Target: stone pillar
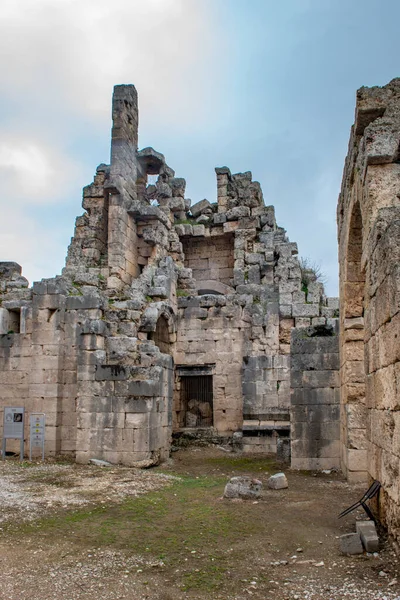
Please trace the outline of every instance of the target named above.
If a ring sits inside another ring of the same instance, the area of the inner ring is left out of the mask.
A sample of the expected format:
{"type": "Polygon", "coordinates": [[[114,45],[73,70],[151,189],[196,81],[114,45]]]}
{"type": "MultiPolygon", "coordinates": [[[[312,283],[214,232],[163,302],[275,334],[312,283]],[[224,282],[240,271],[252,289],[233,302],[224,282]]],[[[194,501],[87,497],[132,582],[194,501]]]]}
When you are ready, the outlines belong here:
{"type": "Polygon", "coordinates": [[[215,168],[217,179],[217,190],[218,212],[221,213],[225,213],[228,209],[228,183],[231,176],[230,170],[227,167],[215,168]]]}
{"type": "Polygon", "coordinates": [[[106,186],[110,193],[109,201],[108,246],[108,262],[110,269],[110,275],[107,287],[119,289],[125,284],[130,284],[133,277],[138,276],[138,270],[136,253],[137,249],[136,226],[134,220],[127,212],[130,202],[137,198],[136,183],[138,172],[137,161],[138,127],[138,110],[137,93],[134,85],[120,85],[114,87],[112,111],[113,124],[111,138],[111,156],[110,179],[106,186]]]}
{"type": "Polygon", "coordinates": [[[136,162],[136,155],[138,147],[138,101],[136,88],[132,85],[116,85],[114,89],[112,105],[112,114],[113,124],[111,134],[111,177],[120,177],[126,179],[131,179],[136,162]]]}
{"type": "Polygon", "coordinates": [[[295,469],[315,470],[339,468],[340,439],[339,414],[339,348],[338,331],[329,326],[321,326],[292,330],[291,343],[291,465],[295,469]]]}

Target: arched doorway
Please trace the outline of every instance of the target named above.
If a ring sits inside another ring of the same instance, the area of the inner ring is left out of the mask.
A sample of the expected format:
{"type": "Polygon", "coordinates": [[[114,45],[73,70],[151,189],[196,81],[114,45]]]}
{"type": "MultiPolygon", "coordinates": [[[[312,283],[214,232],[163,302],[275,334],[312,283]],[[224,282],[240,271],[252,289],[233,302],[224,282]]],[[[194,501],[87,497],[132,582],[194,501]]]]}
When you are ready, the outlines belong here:
{"type": "Polygon", "coordinates": [[[154,342],[161,352],[166,354],[170,354],[170,338],[168,321],[162,314],[158,319],[155,331],[150,333],[150,339],[154,342]]]}
{"type": "Polygon", "coordinates": [[[341,458],[342,468],[350,481],[364,481],[368,478],[367,465],[366,422],[367,413],[365,395],[366,373],[364,358],[364,339],[365,331],[364,322],[365,300],[365,275],[362,268],[363,230],[362,216],[359,201],[355,201],[352,211],[349,224],[347,245],[341,277],[341,424],[341,443],[342,447],[341,458]]]}

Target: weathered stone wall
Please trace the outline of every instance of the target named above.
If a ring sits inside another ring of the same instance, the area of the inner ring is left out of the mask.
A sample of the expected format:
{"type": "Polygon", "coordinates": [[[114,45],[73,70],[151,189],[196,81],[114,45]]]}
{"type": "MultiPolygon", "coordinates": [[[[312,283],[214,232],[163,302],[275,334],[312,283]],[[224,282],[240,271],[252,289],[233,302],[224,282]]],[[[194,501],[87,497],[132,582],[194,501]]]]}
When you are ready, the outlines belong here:
{"type": "MultiPolygon", "coordinates": [[[[297,245],[288,240],[284,229],[277,227],[273,207],[264,205],[259,184],[253,181],[250,173],[232,175],[227,167],[217,168],[218,205],[212,205],[206,199],[186,209],[184,223],[173,226],[182,244],[185,268],[180,271],[178,278],[178,292],[186,296],[178,298],[177,352],[175,358],[178,365],[215,365],[214,384],[214,426],[219,434],[243,430],[243,445],[246,450],[259,451],[276,451],[278,436],[289,436],[290,378],[290,332],[293,327],[301,328],[332,321],[338,310],[338,299],[326,298],[321,284],[308,272],[308,279],[303,277],[297,255],[297,245]],[[232,261],[233,271],[225,274],[226,258],[232,261]],[[217,295],[203,295],[207,289],[217,295]]],[[[175,404],[178,415],[175,427],[182,426],[179,386],[178,380],[175,395],[175,404]]]]}
{"type": "Polygon", "coordinates": [[[21,274],[21,268],[13,263],[0,263],[0,332],[1,336],[0,371],[4,384],[0,391],[0,406],[23,403],[28,416],[33,411],[46,412],[46,454],[72,452],[81,463],[93,456],[130,465],[148,466],[166,458],[169,452],[172,418],[173,371],[171,357],[175,333],[176,300],[175,295],[176,275],[174,262],[166,256],[171,215],[151,206],[147,193],[146,181],[148,173],[161,172],[163,191],[173,179],[173,172],[165,163],[163,156],[149,148],[137,153],[137,106],[136,91],[133,86],[118,86],[114,92],[111,164],[98,167],[93,183],[84,189],[83,200],[84,214],[78,218],[62,276],[36,283],[31,290],[21,274]],[[151,338],[161,317],[166,319],[168,339],[163,354],[151,338]]]}
{"type": "MultiPolygon", "coordinates": [[[[18,330],[0,336],[1,351],[0,366],[2,408],[8,405],[23,405],[26,410],[26,436],[25,451],[28,451],[28,417],[31,412],[46,412],[46,432],[45,453],[52,454],[75,451],[76,425],[75,398],[76,394],[76,347],[75,338],[66,317],[66,287],[55,280],[44,280],[40,283],[35,284],[31,290],[27,290],[27,282],[22,276],[15,280],[22,285],[17,288],[6,289],[2,296],[2,313],[12,312],[19,315],[20,323],[18,330]]],[[[8,442],[8,448],[16,450],[18,443],[8,442]]],[[[0,263],[0,272],[3,265],[8,263],[0,263]]]]}
{"type": "Polygon", "coordinates": [[[196,282],[199,289],[205,288],[204,284],[210,280],[217,281],[229,286],[233,277],[234,256],[233,239],[233,235],[225,235],[225,236],[209,238],[189,238],[183,240],[183,250],[185,257],[185,267],[192,268],[192,275],[196,282]]]}
{"type": "Polygon", "coordinates": [[[338,322],[333,325],[320,325],[313,327],[292,330],[291,349],[291,403],[290,416],[291,438],[291,465],[293,469],[315,470],[340,468],[340,424],[339,351],[338,322]]]}
{"type": "Polygon", "coordinates": [[[361,88],[357,94],[356,117],[351,134],[338,207],[338,226],[340,273],[341,331],[341,408],[342,434],[342,467],[350,479],[377,478],[382,484],[380,514],[393,536],[400,542],[400,504],[399,471],[400,465],[399,428],[400,416],[398,376],[400,356],[398,339],[400,334],[399,268],[400,228],[400,182],[399,155],[400,133],[400,79],[395,79],[383,88],[361,88]]]}
{"type": "Polygon", "coordinates": [[[251,172],[232,174],[226,167],[216,168],[218,204],[205,199],[192,205],[185,195],[186,184],[166,163],[163,155],[151,148],[137,149],[138,119],[137,94],[134,86],[116,86],[113,99],[111,146],[111,164],[98,166],[93,182],[83,190],[83,215],[78,217],[62,276],[40,282],[29,289],[19,266],[9,262],[0,264],[0,373],[5,385],[0,388],[0,408],[19,397],[29,413],[35,410],[47,413],[47,453],[72,452],[80,463],[94,457],[130,465],[149,466],[167,458],[173,422],[175,430],[185,428],[189,422],[182,417],[181,378],[192,366],[212,374],[213,410],[212,433],[226,435],[243,430],[245,449],[275,450],[281,434],[288,434],[290,397],[289,374],[291,329],[321,324],[332,318],[337,309],[334,299],[326,299],[322,286],[312,278],[304,279],[297,256],[297,244],[289,242],[285,230],[276,224],[273,206],[265,206],[259,182],[253,182],[251,172]],[[148,175],[158,175],[155,185],[148,185],[148,175]]]}
{"type": "MultiPolygon", "coordinates": [[[[198,366],[210,364],[214,365],[213,384],[213,403],[214,407],[213,424],[218,433],[223,434],[241,429],[243,418],[243,406],[241,390],[242,367],[244,340],[249,334],[250,325],[242,319],[244,306],[223,296],[213,295],[205,295],[200,297],[184,298],[179,298],[178,307],[177,342],[176,346],[175,361],[177,365],[194,365],[198,366]]],[[[179,412],[183,409],[180,405],[180,389],[178,384],[175,390],[175,428],[178,424],[179,412]]]]}
{"type": "MultiPolygon", "coordinates": [[[[269,370],[271,381],[267,381],[266,373],[261,363],[266,353],[274,357],[280,353],[278,285],[282,278],[297,278],[293,284],[296,289],[300,289],[300,269],[289,272],[292,265],[298,267],[296,245],[288,242],[283,229],[277,228],[273,207],[264,207],[258,183],[252,182],[251,173],[231,175],[228,168],[216,169],[218,186],[222,177],[233,184],[229,191],[229,206],[225,204],[218,187],[218,205],[211,205],[206,199],[187,209],[186,218],[193,223],[174,226],[182,242],[186,268],[180,272],[178,285],[188,297],[179,297],[178,334],[176,364],[189,365],[215,364],[214,384],[214,426],[218,433],[231,433],[238,430],[246,431],[245,447],[262,447],[264,451],[276,449],[276,441],[270,439],[259,443],[259,434],[268,415],[283,410],[288,419],[289,403],[289,382],[282,377],[282,387],[278,395],[276,378],[272,380],[277,371],[269,370]],[[207,288],[216,295],[201,295],[207,288]],[[257,387],[259,393],[253,398],[250,392],[257,387]],[[194,279],[194,289],[187,284],[194,279]]],[[[179,381],[175,394],[175,405],[179,408],[179,381]]]]}
{"type": "Polygon", "coordinates": [[[244,357],[242,391],[243,389],[243,446],[245,451],[254,452],[262,452],[277,453],[277,441],[281,436],[288,437],[290,429],[289,423],[290,375],[290,356],[280,354],[244,357]]]}

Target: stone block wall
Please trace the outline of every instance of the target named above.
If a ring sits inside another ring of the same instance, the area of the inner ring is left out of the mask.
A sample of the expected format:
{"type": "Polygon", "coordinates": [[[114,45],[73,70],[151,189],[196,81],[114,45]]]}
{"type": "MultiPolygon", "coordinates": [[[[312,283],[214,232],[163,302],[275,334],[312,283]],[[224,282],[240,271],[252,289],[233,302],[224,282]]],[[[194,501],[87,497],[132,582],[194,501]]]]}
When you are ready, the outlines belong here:
{"type": "MultiPolygon", "coordinates": [[[[26,411],[25,451],[28,452],[28,426],[30,412],[46,412],[46,430],[45,451],[47,455],[75,451],[76,427],[75,398],[76,394],[76,346],[74,334],[71,330],[66,315],[66,288],[55,280],[44,280],[28,291],[26,279],[24,287],[2,293],[2,313],[10,311],[20,315],[19,330],[0,335],[1,355],[0,359],[1,395],[1,410],[6,406],[23,405],[26,411]]],[[[18,443],[9,441],[7,446],[11,450],[17,450],[18,443]]],[[[2,413],[0,427],[3,426],[2,413]]]]}
{"type": "MultiPolygon", "coordinates": [[[[244,343],[250,332],[250,324],[243,321],[244,303],[224,296],[212,295],[205,295],[200,297],[195,296],[190,298],[180,297],[178,303],[177,342],[176,346],[175,361],[178,366],[192,366],[213,365],[213,403],[214,407],[213,426],[221,435],[241,429],[243,418],[243,405],[241,388],[243,353],[244,343]]],[[[180,413],[183,409],[180,399],[180,387],[178,379],[175,392],[174,429],[179,428],[180,413]]]]}
{"type": "Polygon", "coordinates": [[[199,288],[204,288],[204,283],[213,280],[229,286],[232,281],[233,275],[234,257],[233,238],[230,234],[225,236],[209,238],[183,238],[183,250],[185,257],[185,267],[192,268],[192,276],[196,281],[199,288]]]}
{"type": "Polygon", "coordinates": [[[291,439],[291,467],[295,469],[314,470],[340,468],[340,408],[338,319],[335,325],[324,325],[302,329],[292,329],[291,350],[291,398],[290,417],[291,439]]]}
{"type": "Polygon", "coordinates": [[[289,413],[290,391],[290,356],[277,354],[273,356],[264,355],[245,357],[243,367],[243,448],[245,452],[277,453],[277,445],[281,437],[288,439],[290,431],[289,413]]]}
{"type": "Polygon", "coordinates": [[[355,123],[352,129],[338,206],[338,226],[340,278],[341,336],[341,372],[342,468],[350,480],[379,480],[382,484],[377,510],[393,538],[400,544],[400,493],[399,480],[400,464],[399,429],[398,425],[400,412],[398,376],[400,360],[399,342],[400,330],[399,274],[400,244],[400,185],[399,172],[400,122],[400,79],[395,79],[382,88],[361,88],[357,93],[355,123]]]}

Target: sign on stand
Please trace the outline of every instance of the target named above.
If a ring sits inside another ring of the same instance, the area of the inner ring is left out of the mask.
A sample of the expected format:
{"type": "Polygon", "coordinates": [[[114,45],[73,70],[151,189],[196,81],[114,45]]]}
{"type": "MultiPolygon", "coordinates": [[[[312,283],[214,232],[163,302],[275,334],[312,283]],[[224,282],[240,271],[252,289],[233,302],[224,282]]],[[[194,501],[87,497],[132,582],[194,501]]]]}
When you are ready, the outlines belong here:
{"type": "Polygon", "coordinates": [[[45,413],[31,413],[30,418],[30,441],[29,456],[29,460],[32,460],[32,448],[41,448],[42,460],[44,460],[45,452],[45,413]]]}
{"type": "Polygon", "coordinates": [[[2,457],[4,461],[6,457],[6,439],[20,439],[20,460],[23,461],[24,447],[24,407],[5,407],[4,410],[3,433],[2,450],[2,457]]]}

